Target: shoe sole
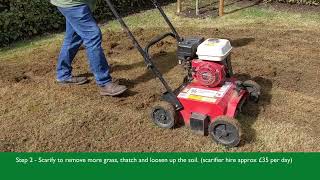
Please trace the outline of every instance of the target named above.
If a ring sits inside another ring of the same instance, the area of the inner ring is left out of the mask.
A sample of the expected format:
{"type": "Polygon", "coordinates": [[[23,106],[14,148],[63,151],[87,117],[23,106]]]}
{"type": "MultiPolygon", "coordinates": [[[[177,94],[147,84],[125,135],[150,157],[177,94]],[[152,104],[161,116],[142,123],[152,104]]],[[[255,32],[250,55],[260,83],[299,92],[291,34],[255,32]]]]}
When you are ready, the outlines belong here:
{"type": "Polygon", "coordinates": [[[128,90],[126,89],[123,90],[113,94],[107,93],[100,93],[101,96],[116,96],[121,94],[125,92],[126,91],[128,90]]]}
{"type": "Polygon", "coordinates": [[[58,84],[63,85],[82,85],[90,81],[88,80],[84,80],[86,81],[76,82],[78,83],[66,82],[61,81],[63,82],[60,82],[58,80],[58,84]]]}

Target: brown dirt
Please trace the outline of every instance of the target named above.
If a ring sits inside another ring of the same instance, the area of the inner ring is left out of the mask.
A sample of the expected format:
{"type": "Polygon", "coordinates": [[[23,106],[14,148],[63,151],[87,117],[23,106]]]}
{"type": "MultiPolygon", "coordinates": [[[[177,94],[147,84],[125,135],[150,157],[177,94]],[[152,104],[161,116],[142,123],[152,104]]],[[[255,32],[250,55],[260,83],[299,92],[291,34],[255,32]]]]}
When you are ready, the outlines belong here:
{"type": "MultiPolygon", "coordinates": [[[[149,119],[148,108],[154,103],[158,101],[162,90],[160,83],[146,69],[141,57],[133,47],[123,32],[107,32],[104,45],[112,67],[113,76],[120,79],[121,83],[127,85],[131,90],[121,97],[100,97],[94,81],[82,86],[60,86],[55,83],[55,67],[56,57],[59,51],[59,43],[32,51],[29,55],[18,56],[11,59],[1,60],[0,73],[0,151],[47,151],[52,152],[77,151],[114,151],[129,152],[163,151],[167,152],[182,151],[208,152],[213,151],[320,151],[319,145],[320,93],[320,71],[319,52],[320,42],[313,37],[319,37],[320,32],[315,30],[302,31],[298,30],[267,30],[262,27],[255,29],[180,29],[183,35],[203,35],[207,37],[218,37],[231,39],[235,48],[233,54],[233,63],[234,69],[240,79],[253,79],[260,83],[263,89],[262,98],[258,105],[249,104],[240,119],[245,131],[245,141],[239,148],[227,149],[211,142],[210,138],[194,135],[188,128],[183,127],[172,130],[163,130],[156,127],[149,119]]],[[[177,64],[175,50],[176,44],[171,40],[166,40],[153,49],[155,56],[155,62],[173,87],[178,87],[185,73],[177,64]]],[[[89,72],[84,49],[82,49],[74,61],[74,74],[93,78],[89,72]]],[[[161,29],[153,30],[140,29],[135,32],[143,43],[161,31],[161,29]]]]}

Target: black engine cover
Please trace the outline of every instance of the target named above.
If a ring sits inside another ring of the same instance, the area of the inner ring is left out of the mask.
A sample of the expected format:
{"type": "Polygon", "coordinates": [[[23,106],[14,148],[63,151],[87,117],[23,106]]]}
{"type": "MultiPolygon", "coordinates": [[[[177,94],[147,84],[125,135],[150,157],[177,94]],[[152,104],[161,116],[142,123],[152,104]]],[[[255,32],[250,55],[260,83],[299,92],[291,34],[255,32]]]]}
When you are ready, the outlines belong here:
{"type": "Polygon", "coordinates": [[[178,54],[178,59],[184,61],[191,60],[197,57],[196,53],[197,51],[198,46],[203,42],[204,42],[204,38],[194,37],[187,37],[189,38],[185,38],[182,42],[179,42],[178,47],[177,56],[178,54]]]}

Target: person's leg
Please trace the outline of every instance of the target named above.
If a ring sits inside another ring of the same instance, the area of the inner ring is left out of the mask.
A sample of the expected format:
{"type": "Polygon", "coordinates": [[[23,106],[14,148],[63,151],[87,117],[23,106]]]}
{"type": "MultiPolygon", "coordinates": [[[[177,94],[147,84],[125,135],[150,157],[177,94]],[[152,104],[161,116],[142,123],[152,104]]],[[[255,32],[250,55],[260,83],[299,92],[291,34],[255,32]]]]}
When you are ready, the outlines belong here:
{"type": "Polygon", "coordinates": [[[99,86],[104,86],[112,81],[109,70],[109,66],[106,59],[105,55],[101,46],[102,41],[102,37],[100,29],[97,24],[93,17],[89,7],[86,5],[79,6],[66,8],[59,8],[60,12],[64,15],[74,30],[81,38],[86,48],[90,66],[92,72],[95,76],[96,81],[99,86]]]}
{"type": "Polygon", "coordinates": [[[86,48],[91,70],[95,76],[96,81],[100,88],[100,94],[103,95],[115,96],[121,94],[127,90],[126,86],[119,85],[113,82],[110,74],[109,67],[105,55],[101,46],[102,40],[102,35],[100,29],[97,24],[93,17],[89,7],[86,5],[77,6],[68,8],[59,8],[60,12],[64,15],[74,30],[81,38],[86,48]]]}
{"type": "Polygon", "coordinates": [[[57,67],[57,81],[60,82],[64,81],[69,80],[72,78],[72,62],[82,43],[83,42],[80,36],[75,32],[70,23],[66,19],[66,31],[63,44],[60,53],[58,60],[57,67]]]}

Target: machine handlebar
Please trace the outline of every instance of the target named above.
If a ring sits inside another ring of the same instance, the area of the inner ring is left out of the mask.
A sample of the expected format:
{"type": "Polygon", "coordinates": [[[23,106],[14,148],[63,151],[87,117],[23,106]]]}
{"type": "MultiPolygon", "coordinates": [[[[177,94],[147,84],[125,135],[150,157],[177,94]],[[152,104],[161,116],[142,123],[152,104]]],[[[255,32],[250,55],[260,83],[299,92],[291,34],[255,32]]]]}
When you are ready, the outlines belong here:
{"type": "Polygon", "coordinates": [[[157,36],[150,41],[146,46],[144,50],[145,50],[145,51],[149,56],[149,50],[152,46],[156,44],[167,37],[171,36],[172,37],[176,39],[176,35],[174,33],[170,32],[157,36]]]}

